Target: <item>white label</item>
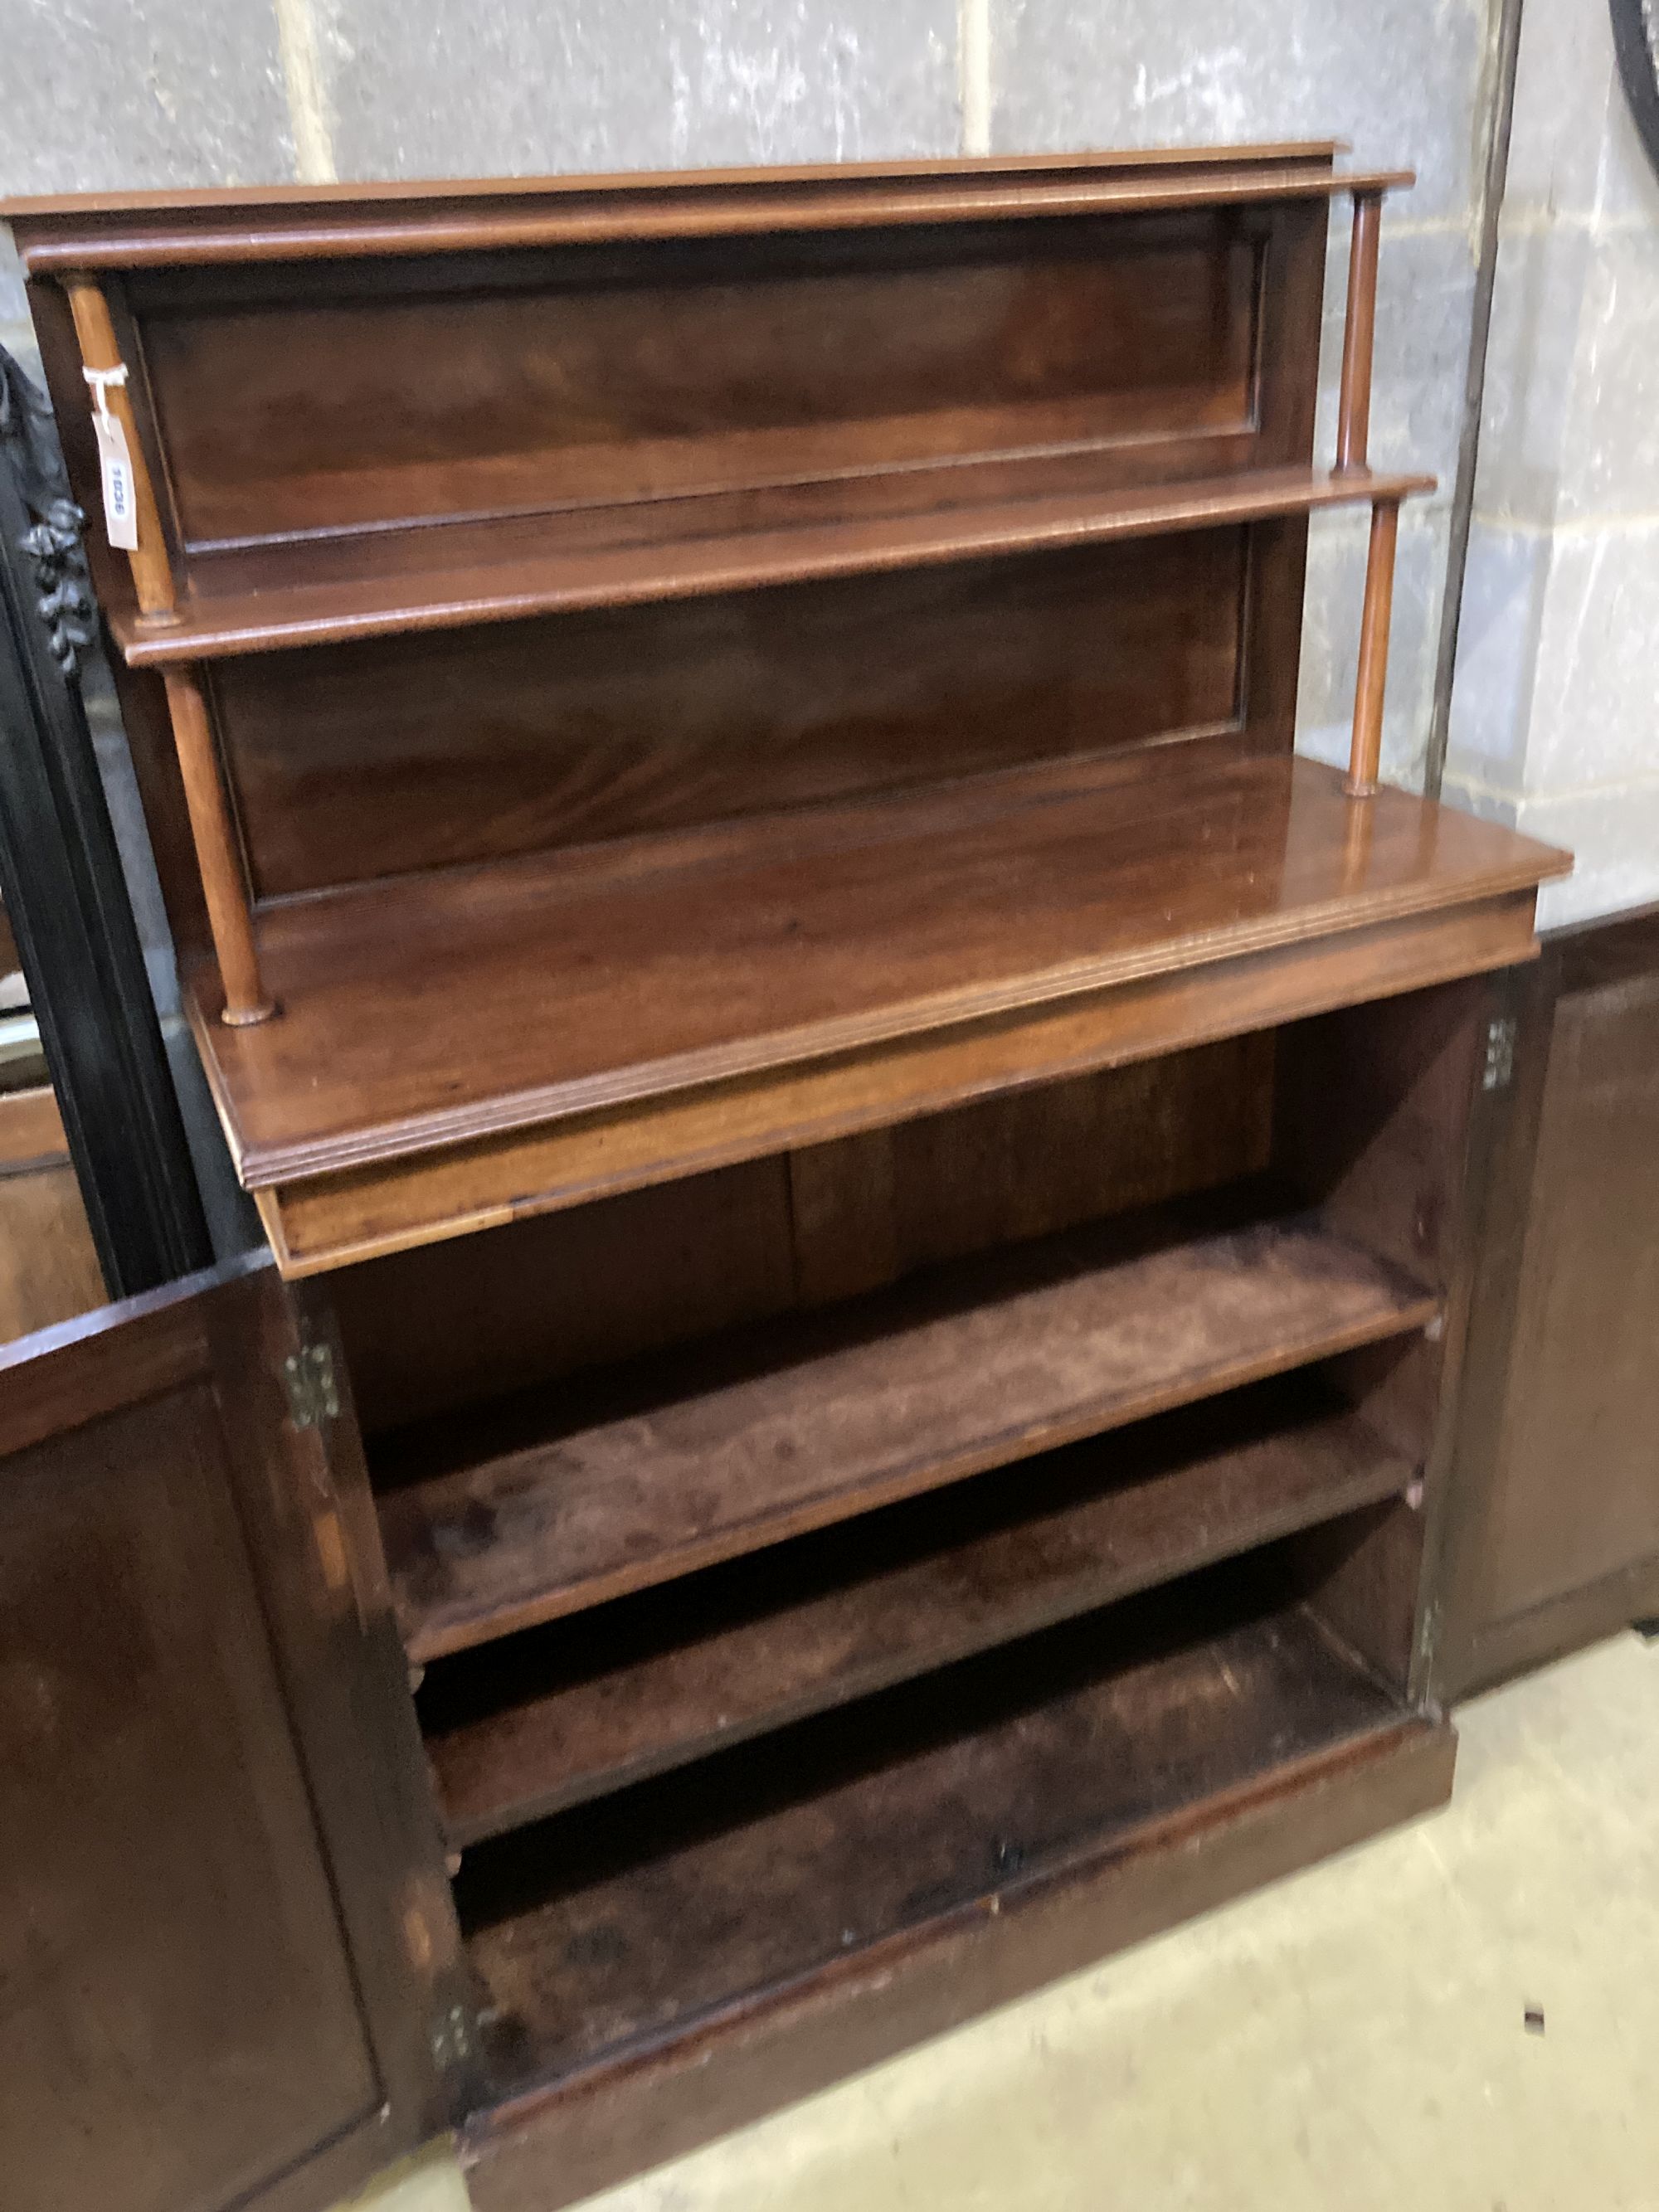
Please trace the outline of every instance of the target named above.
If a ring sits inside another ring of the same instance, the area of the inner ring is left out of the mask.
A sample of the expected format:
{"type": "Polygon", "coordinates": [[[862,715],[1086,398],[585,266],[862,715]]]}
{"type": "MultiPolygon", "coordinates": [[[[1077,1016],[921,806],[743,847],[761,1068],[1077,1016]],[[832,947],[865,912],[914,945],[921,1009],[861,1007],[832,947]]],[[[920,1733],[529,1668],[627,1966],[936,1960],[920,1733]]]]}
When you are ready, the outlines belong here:
{"type": "Polygon", "coordinates": [[[93,422],[100,455],[106,533],[111,547],[131,552],[138,549],[138,528],[132,465],[124,428],[118,417],[100,410],[94,412],[93,422]]]}

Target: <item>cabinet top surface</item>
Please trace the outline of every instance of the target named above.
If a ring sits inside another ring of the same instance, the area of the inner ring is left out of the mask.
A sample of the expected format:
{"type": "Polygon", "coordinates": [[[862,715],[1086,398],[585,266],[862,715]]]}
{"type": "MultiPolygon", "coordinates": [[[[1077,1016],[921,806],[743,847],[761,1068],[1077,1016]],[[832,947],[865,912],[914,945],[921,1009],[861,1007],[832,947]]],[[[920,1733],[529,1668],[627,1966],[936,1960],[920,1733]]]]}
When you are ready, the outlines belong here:
{"type": "Polygon", "coordinates": [[[1504,829],[1389,789],[1357,805],[1324,765],[1219,745],[1200,769],[1159,747],[1127,759],[1058,763],[661,839],[574,849],[276,902],[261,913],[261,957],[283,1015],[251,1030],[221,1026],[209,969],[199,970],[198,1025],[244,1178],[252,1187],[349,1168],[839,1054],[877,1049],[885,1042],[1533,886],[1571,866],[1566,855],[1504,829]]]}

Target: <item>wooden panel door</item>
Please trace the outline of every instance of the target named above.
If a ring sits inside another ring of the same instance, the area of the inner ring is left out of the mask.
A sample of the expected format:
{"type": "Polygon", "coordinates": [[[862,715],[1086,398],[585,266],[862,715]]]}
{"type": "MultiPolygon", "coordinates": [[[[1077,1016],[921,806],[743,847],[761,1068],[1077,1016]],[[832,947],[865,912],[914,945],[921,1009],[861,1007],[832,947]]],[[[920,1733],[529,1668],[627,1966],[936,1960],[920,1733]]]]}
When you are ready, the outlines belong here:
{"type": "MultiPolygon", "coordinates": [[[[1513,1102],[1487,1194],[1476,1312],[1459,1426],[1458,1484],[1463,1504],[1449,1560],[1441,1693],[1456,1696],[1659,1612],[1659,908],[1556,933],[1530,979],[1514,1043],[1513,1102]]],[[[1494,1077],[1510,1074],[1506,1048],[1494,1077]]]]}
{"type": "Polygon", "coordinates": [[[268,1263],[245,1262],[36,1334],[0,1353],[0,2148],[7,2212],[217,2212],[234,2204],[299,2212],[331,2202],[441,2122],[450,1960],[447,1890],[420,1802],[418,1753],[401,1663],[356,1517],[361,1462],[349,1414],[294,1425],[283,1363],[304,1357],[295,1306],[268,1263]]]}

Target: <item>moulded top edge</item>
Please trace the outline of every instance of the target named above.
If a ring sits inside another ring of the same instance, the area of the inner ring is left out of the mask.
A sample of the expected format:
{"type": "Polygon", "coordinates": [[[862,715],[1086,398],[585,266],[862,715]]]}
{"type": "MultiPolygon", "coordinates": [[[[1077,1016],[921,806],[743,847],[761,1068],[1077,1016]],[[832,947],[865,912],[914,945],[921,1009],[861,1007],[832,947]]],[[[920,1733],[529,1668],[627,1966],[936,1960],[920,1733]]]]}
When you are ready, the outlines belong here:
{"type": "Polygon", "coordinates": [[[1029,175],[1045,172],[1310,162],[1328,167],[1348,143],[1339,138],[1186,147],[1180,146],[893,161],[698,167],[610,173],[573,172],[550,175],[352,181],[327,185],[302,183],[78,192],[0,198],[0,218],[14,221],[125,214],[306,209],[336,210],[495,198],[518,200],[597,191],[620,193],[658,191],[668,186],[694,191],[742,185],[765,187],[825,183],[1029,175]]]}
{"type": "Polygon", "coordinates": [[[745,171],[611,180],[568,178],[544,186],[450,187],[396,198],[198,196],[153,207],[15,202],[0,205],[13,224],[26,268],[39,274],[447,253],[589,243],[613,243],[1165,210],[1334,196],[1348,191],[1401,188],[1415,181],[1412,170],[1336,171],[1328,156],[1267,159],[1249,154],[1127,162],[1073,158],[1013,164],[970,162],[907,171],[745,171]]]}
{"type": "MultiPolygon", "coordinates": [[[[379,1042],[390,1029],[407,1036],[408,943],[442,941],[451,967],[466,943],[486,945],[496,902],[545,917],[560,866],[547,855],[295,901],[264,910],[262,951],[283,1013],[268,1026],[228,1030],[215,1021],[216,1000],[190,987],[198,1034],[241,1182],[255,1191],[363,1169],[558,1121],[568,1122],[1046,1007],[1519,895],[1571,870],[1571,855],[1495,825],[1388,788],[1366,805],[1367,873],[1350,882],[1347,844],[1355,820],[1338,770],[1305,759],[1231,749],[1194,773],[1173,747],[1105,763],[1050,817],[1075,838],[1079,805],[1098,807],[1160,860],[1161,890],[1145,906],[1124,902],[1124,860],[1088,879],[1089,918],[1061,923],[1042,958],[1007,956],[1009,929],[1033,912],[1047,932],[1066,905],[1050,876],[1024,868],[1022,885],[968,943],[979,877],[956,866],[959,824],[934,817],[936,794],[908,794],[885,816],[914,872],[892,900],[914,902],[915,867],[928,872],[923,934],[896,928],[882,940],[890,959],[860,1000],[808,999],[815,985],[796,948],[813,945],[817,960],[871,927],[869,885],[887,866],[885,838],[866,848],[858,883],[831,869],[814,893],[798,859],[733,854],[720,876],[719,933],[685,926],[688,907],[708,901],[710,878],[699,872],[596,887],[556,908],[566,988],[558,1024],[512,1024],[482,1011],[521,968],[543,989],[550,938],[533,928],[493,971],[470,968],[468,1018],[489,1045],[469,1061],[462,1091],[451,1079],[453,1022],[430,1024],[422,1044],[395,1060],[379,1042]],[[766,963],[765,1019],[733,1018],[737,992],[703,987],[709,975],[752,976],[766,963]],[[766,936],[765,902],[787,878],[792,923],[807,896],[819,902],[805,932],[766,936]],[[1224,871],[1206,827],[1225,817],[1243,840],[1224,871]],[[641,967],[627,931],[644,918],[651,951],[641,967]],[[957,917],[939,954],[939,915],[957,917]],[[1224,881],[1239,893],[1213,905],[1224,881]]],[[[1047,837],[1042,810],[1010,807],[1004,848],[1015,867],[1047,837]]],[[[957,792],[948,804],[982,810],[988,793],[957,792]]],[[[1373,995],[1376,972],[1367,961],[1353,996],[1373,995]]],[[[1282,1017],[1254,1003],[1250,1027],[1282,1017]]],[[[1534,951],[1530,909],[1518,927],[1534,951]]]]}

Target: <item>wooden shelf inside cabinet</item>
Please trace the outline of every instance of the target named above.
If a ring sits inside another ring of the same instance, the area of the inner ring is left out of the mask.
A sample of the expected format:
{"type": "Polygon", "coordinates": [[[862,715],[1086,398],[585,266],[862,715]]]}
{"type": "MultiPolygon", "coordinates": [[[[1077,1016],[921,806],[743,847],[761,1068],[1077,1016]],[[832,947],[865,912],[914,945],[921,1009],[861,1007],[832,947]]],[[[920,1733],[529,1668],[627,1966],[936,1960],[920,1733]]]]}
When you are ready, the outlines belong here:
{"type": "MultiPolygon", "coordinates": [[[[637,543],[607,544],[561,515],[495,520],[273,548],[261,557],[257,586],[218,591],[212,562],[198,563],[197,594],[165,629],[118,614],[112,626],[131,665],[154,666],[491,622],[725,593],[754,588],[1303,516],[1329,507],[1401,499],[1434,489],[1432,477],[1266,468],[1174,483],[1137,484],[1095,493],[971,501],[972,466],[960,467],[956,499],[923,512],[882,512],[878,505],[850,519],[715,532],[698,522],[702,501],[687,499],[646,510],[655,533],[637,543]],[[336,566],[343,571],[337,580],[316,580],[336,566]]],[[[805,486],[794,504],[809,504],[805,486]]]]}
{"type": "Polygon", "coordinates": [[[867,1705],[767,1745],[763,1757],[739,1752],[468,1854],[457,1888],[470,1954],[497,2021],[501,2088],[589,2089],[605,2064],[634,2062],[696,2028],[699,2055],[812,1985],[817,1969],[851,1977],[867,1952],[872,1965],[959,1937],[989,1915],[1018,1915],[1053,1884],[1109,1877],[1178,1828],[1194,1839],[1241,1808],[1311,1780],[1309,1768],[1392,1744],[1407,1722],[1395,1699],[1297,1604],[1256,1613],[1203,1583],[1162,1600],[1156,1616],[1135,1603],[889,1695],[877,1716],[867,1705]]]}
{"type": "Polygon", "coordinates": [[[1091,1442],[859,1521],[428,1670],[421,1719],[445,1830],[452,1847],[465,1846],[1139,1591],[1297,1530],[1401,1494],[1418,1468],[1311,1376],[1297,1376],[1182,1411],[1105,1442],[1091,1442]]]}
{"type": "Polygon", "coordinates": [[[405,1646],[416,1662],[456,1651],[1274,1372],[1425,1326],[1439,1309],[1424,1286],[1307,1218],[1267,1214],[1254,1188],[1036,1242],[921,1274],[889,1291],[746,1334],[732,1347],[703,1345],[580,1389],[566,1388],[386,1441],[376,1457],[381,1524],[405,1646]]]}

